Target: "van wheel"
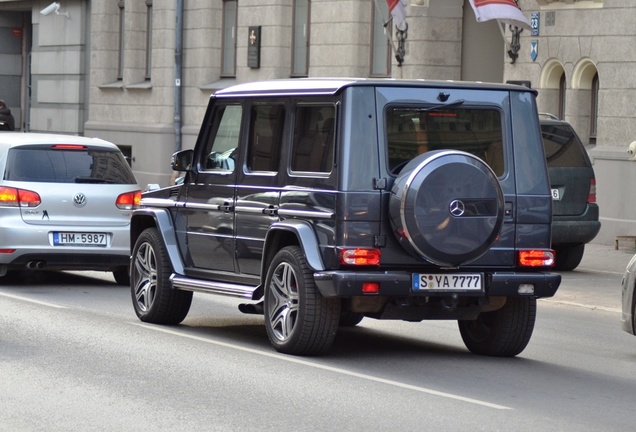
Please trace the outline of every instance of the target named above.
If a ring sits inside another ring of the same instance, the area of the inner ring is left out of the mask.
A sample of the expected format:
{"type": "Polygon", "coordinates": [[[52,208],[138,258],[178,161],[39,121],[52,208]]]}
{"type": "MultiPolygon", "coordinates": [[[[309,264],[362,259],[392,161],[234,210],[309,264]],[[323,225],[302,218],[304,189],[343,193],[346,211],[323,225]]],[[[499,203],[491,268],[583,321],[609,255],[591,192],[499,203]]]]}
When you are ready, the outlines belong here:
{"type": "Polygon", "coordinates": [[[492,312],[481,313],[476,320],[462,320],[458,321],[461,336],[467,348],[472,352],[476,354],[501,357],[514,357],[523,351],[529,342],[533,331],[536,315],[536,299],[531,297],[508,297],[506,303],[502,308],[492,312]]]}
{"type": "Polygon", "coordinates": [[[584,254],[585,244],[571,244],[569,245],[554,246],[554,249],[556,253],[556,261],[554,266],[554,270],[563,271],[570,271],[575,269],[580,263],[584,254]]]}
{"type": "Polygon", "coordinates": [[[159,324],[178,324],[185,319],[191,305],[192,297],[192,292],[172,289],[169,279],[172,270],[166,248],[160,235],[156,228],[147,228],[138,238],[133,249],[131,275],[131,293],[134,310],[141,321],[159,324]]]}
{"type": "Polygon", "coordinates": [[[129,285],[130,283],[129,271],[128,267],[120,267],[113,271],[113,276],[115,280],[115,282],[119,285],[129,285]]]}
{"type": "Polygon", "coordinates": [[[278,352],[296,355],[319,355],[325,353],[330,347],[337,331],[340,314],[341,299],[324,299],[316,286],[312,273],[299,246],[289,246],[280,250],[272,261],[267,274],[265,286],[264,311],[266,330],[270,341],[278,352]]]}

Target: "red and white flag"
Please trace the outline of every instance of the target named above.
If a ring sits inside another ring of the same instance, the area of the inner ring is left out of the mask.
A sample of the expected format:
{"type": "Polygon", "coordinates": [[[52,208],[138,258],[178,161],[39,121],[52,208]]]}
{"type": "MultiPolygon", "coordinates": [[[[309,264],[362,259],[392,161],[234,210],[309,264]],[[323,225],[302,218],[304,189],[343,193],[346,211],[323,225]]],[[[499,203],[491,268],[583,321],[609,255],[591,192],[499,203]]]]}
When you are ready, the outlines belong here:
{"type": "Polygon", "coordinates": [[[388,5],[389,10],[392,16],[394,25],[398,30],[402,31],[406,30],[406,9],[405,11],[406,4],[406,0],[386,0],[388,5]]]}
{"type": "Polygon", "coordinates": [[[514,0],[469,0],[476,16],[477,22],[482,22],[494,19],[510,25],[529,30],[532,30],[528,20],[524,15],[514,0]]]}

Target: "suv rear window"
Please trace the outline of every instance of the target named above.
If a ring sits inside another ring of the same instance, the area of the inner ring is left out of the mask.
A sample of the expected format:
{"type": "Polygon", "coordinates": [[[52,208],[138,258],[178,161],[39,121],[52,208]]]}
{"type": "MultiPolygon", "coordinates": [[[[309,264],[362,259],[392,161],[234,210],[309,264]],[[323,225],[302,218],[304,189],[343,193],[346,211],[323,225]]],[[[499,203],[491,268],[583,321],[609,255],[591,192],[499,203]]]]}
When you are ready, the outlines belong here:
{"type": "Polygon", "coordinates": [[[65,149],[54,149],[50,146],[42,147],[34,146],[27,148],[13,148],[9,151],[7,165],[4,175],[4,180],[19,181],[63,183],[90,183],[113,184],[135,184],[136,180],[129,166],[120,151],[101,148],[65,149]]]}
{"type": "Polygon", "coordinates": [[[448,149],[461,150],[475,155],[486,161],[498,177],[504,173],[503,137],[500,111],[492,109],[443,109],[427,111],[427,107],[410,107],[401,106],[389,108],[386,113],[389,169],[396,174],[405,163],[420,154],[431,150],[448,149]]]}
{"type": "Polygon", "coordinates": [[[560,125],[542,124],[541,127],[545,153],[548,167],[581,167],[589,165],[583,152],[583,146],[575,132],[567,125],[560,125]]]}

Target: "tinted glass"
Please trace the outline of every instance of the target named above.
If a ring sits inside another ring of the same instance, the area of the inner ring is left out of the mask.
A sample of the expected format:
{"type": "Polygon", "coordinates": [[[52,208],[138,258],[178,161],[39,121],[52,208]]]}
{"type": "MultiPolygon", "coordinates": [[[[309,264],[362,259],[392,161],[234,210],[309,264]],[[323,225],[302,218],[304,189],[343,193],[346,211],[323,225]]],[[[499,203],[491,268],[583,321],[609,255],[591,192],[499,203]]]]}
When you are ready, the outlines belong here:
{"type": "Polygon", "coordinates": [[[295,119],[294,136],[291,171],[320,172],[329,173],[333,163],[335,108],[331,106],[305,106],[296,108],[295,119]]]}
{"type": "Polygon", "coordinates": [[[278,171],[280,159],[281,140],[283,133],[285,109],[283,105],[277,104],[271,105],[257,105],[252,108],[250,138],[248,149],[247,167],[251,171],[278,171]]]}
{"type": "Polygon", "coordinates": [[[497,175],[501,176],[504,172],[504,161],[501,113],[493,109],[454,109],[426,111],[426,108],[398,106],[389,108],[386,113],[386,126],[388,147],[389,167],[392,173],[397,173],[404,164],[419,154],[432,150],[445,149],[461,150],[475,155],[486,161],[497,175]]]}
{"type": "Polygon", "coordinates": [[[219,106],[212,121],[213,125],[211,134],[203,154],[204,154],[200,169],[208,171],[234,171],[240,134],[242,111],[241,105],[231,105],[229,106],[219,106]]]}
{"type": "Polygon", "coordinates": [[[134,176],[123,156],[118,150],[87,148],[80,150],[52,149],[50,145],[45,147],[14,148],[9,151],[7,165],[4,175],[5,180],[39,182],[70,183],[136,184],[134,176]]]}
{"type": "Polygon", "coordinates": [[[541,126],[544,148],[548,167],[582,167],[588,165],[582,144],[572,128],[567,125],[549,125],[545,124],[541,126]]]}

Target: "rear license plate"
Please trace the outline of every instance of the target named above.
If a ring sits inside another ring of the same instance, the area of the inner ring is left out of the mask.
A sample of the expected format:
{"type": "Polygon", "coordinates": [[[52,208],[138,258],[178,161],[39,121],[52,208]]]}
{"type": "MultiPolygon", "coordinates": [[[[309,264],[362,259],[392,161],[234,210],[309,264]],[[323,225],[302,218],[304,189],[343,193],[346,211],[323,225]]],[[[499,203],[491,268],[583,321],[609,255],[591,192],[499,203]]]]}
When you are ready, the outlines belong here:
{"type": "Polygon", "coordinates": [[[460,274],[413,274],[413,291],[418,292],[481,292],[483,289],[482,274],[478,273],[464,273],[460,274]]]}
{"type": "Polygon", "coordinates": [[[107,244],[107,235],[104,233],[92,233],[70,232],[53,232],[53,242],[54,246],[98,246],[105,247],[107,244]]]}
{"type": "Polygon", "coordinates": [[[552,197],[552,199],[556,201],[560,201],[561,199],[561,198],[560,194],[559,189],[551,189],[552,197]]]}

